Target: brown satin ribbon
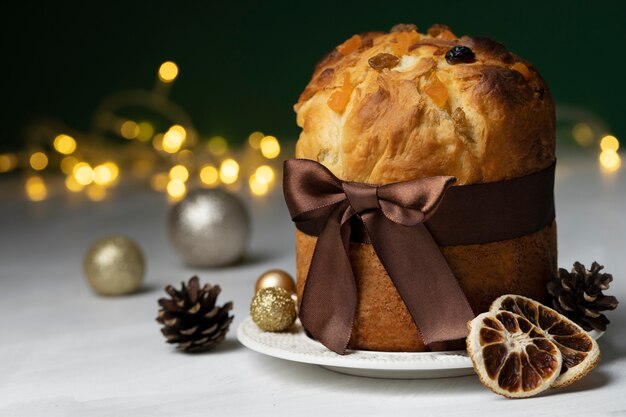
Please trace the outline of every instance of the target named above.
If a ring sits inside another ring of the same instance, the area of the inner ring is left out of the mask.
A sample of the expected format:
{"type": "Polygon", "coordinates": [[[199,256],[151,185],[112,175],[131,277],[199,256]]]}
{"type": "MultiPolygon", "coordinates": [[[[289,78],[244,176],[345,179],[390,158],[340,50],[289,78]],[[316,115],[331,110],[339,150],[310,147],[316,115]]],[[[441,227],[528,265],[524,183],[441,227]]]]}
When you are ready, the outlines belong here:
{"type": "Polygon", "coordinates": [[[466,323],[473,318],[473,312],[438,246],[445,245],[483,243],[516,237],[531,233],[548,225],[554,218],[553,190],[554,166],[535,174],[507,181],[453,187],[454,178],[445,176],[430,177],[379,186],[341,181],[322,165],[312,160],[295,159],[286,161],[284,168],[284,194],[292,219],[301,231],[318,237],[301,300],[300,319],[306,330],[329,349],[341,354],[345,353],[351,334],[357,303],[356,281],[349,259],[349,240],[371,243],[419,329],[426,344],[459,339],[467,335],[466,323]]]}

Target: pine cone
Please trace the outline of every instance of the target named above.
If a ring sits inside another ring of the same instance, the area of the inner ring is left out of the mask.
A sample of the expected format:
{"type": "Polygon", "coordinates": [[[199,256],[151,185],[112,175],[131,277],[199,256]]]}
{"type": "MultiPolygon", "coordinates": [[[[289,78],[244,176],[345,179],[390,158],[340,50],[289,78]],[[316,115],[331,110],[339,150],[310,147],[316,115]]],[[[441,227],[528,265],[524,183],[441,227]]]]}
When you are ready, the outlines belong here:
{"type": "Polygon", "coordinates": [[[580,263],[576,261],[571,272],[560,268],[557,276],[547,284],[548,293],[552,296],[552,305],[559,312],[575,322],[587,331],[594,330],[605,331],[609,321],[601,311],[612,310],[617,307],[618,301],[614,296],[605,296],[601,291],[608,290],[613,275],[600,272],[604,267],[594,261],[589,271],[580,263]]]}
{"type": "Polygon", "coordinates": [[[229,312],[233,306],[231,301],[222,306],[216,306],[216,300],[221,290],[219,286],[212,286],[207,283],[201,289],[198,277],[194,276],[189,281],[186,287],[182,281],[182,289],[179,291],[169,284],[165,289],[172,299],[161,298],[158,302],[161,307],[156,321],[164,325],[161,330],[168,343],[178,343],[178,348],[188,352],[196,352],[210,349],[223,341],[233,319],[229,312]]]}

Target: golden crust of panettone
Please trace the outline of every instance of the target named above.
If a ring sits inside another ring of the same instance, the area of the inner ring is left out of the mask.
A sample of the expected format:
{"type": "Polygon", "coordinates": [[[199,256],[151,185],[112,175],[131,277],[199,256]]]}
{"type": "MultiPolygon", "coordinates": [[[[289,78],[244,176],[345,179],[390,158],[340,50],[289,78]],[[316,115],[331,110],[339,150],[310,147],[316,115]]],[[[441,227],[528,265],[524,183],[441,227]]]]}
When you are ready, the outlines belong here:
{"type": "Polygon", "coordinates": [[[369,63],[369,59],[381,53],[395,54],[404,32],[371,32],[360,35],[361,47],[343,56],[336,48],[317,65],[312,78],[295,106],[298,124],[302,129],[296,148],[296,157],[315,160],[327,166],[335,175],[344,180],[381,184],[435,175],[452,175],[458,178],[457,184],[489,182],[522,176],[549,166],[555,160],[555,110],[548,88],[532,65],[506,50],[504,46],[487,38],[467,37],[444,39],[414,32],[413,38],[417,40],[399,57],[400,63],[392,69],[375,70],[369,63]],[[346,80],[347,73],[353,88],[345,111],[337,112],[327,104],[333,92],[341,89],[346,80]],[[473,63],[448,64],[444,55],[452,46],[468,46],[476,56],[473,63]],[[447,89],[448,100],[441,107],[424,91],[434,74],[447,89]]]}
{"type": "MultiPolygon", "coordinates": [[[[295,106],[298,124],[302,129],[296,148],[296,157],[319,161],[342,180],[381,184],[409,180],[424,176],[451,175],[457,178],[457,185],[496,181],[523,176],[540,170],[552,164],[555,158],[555,111],[550,93],[542,78],[532,65],[509,52],[500,44],[485,38],[456,37],[444,27],[429,30],[428,34],[418,34],[405,26],[404,31],[372,32],[360,35],[357,48],[344,55],[336,48],[318,64],[311,80],[295,106]],[[444,54],[456,45],[468,46],[476,58],[472,63],[448,64],[444,54]],[[353,88],[344,110],[336,111],[329,106],[329,98],[342,88],[348,78],[353,88]],[[395,54],[400,62],[396,67],[378,70],[369,65],[369,60],[381,53],[395,54]],[[426,92],[434,76],[445,86],[447,100],[438,103],[426,92]],[[407,29],[413,42],[401,54],[397,52],[407,29]]],[[[476,314],[487,310],[493,300],[504,293],[518,293],[543,301],[545,296],[545,284],[557,268],[556,225],[553,224],[533,234],[510,240],[485,244],[441,247],[443,252],[476,314]]],[[[359,300],[350,348],[389,351],[427,351],[418,330],[371,245],[353,243],[350,247],[350,257],[357,281],[359,300]]],[[[316,241],[315,237],[296,231],[297,287],[301,296],[316,241]]],[[[438,350],[462,348],[456,342],[432,347],[438,350]]]]}

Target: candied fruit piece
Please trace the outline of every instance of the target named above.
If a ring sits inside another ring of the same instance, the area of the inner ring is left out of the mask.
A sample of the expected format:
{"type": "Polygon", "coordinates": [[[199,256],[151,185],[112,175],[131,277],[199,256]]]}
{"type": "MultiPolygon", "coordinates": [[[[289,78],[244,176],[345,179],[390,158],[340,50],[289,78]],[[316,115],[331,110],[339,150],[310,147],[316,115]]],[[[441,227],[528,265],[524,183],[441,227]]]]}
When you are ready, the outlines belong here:
{"type": "Polygon", "coordinates": [[[384,69],[389,69],[393,68],[399,64],[400,60],[397,56],[391,54],[385,53],[379,53],[368,60],[369,65],[374,69],[378,71],[382,71],[384,69]]]}
{"type": "Polygon", "coordinates": [[[344,56],[348,55],[353,52],[357,50],[361,47],[362,43],[361,36],[357,34],[353,36],[344,42],[336,48],[339,53],[344,56]]]}
{"type": "Polygon", "coordinates": [[[327,102],[328,106],[334,111],[339,113],[343,113],[349,101],[354,87],[351,82],[349,73],[344,73],[344,83],[340,89],[332,93],[327,102]]]}
{"type": "Polygon", "coordinates": [[[407,54],[409,51],[409,47],[420,39],[420,36],[415,30],[407,32],[398,32],[396,35],[395,42],[392,47],[393,51],[396,56],[401,56],[407,54]]]}
{"type": "Polygon", "coordinates": [[[445,85],[441,81],[437,75],[433,72],[424,88],[425,93],[433,100],[437,106],[442,107],[445,105],[448,99],[448,91],[445,85]]]}
{"type": "Polygon", "coordinates": [[[527,81],[531,79],[532,77],[531,73],[527,66],[524,63],[520,62],[516,62],[511,68],[511,69],[520,73],[527,81]]]}

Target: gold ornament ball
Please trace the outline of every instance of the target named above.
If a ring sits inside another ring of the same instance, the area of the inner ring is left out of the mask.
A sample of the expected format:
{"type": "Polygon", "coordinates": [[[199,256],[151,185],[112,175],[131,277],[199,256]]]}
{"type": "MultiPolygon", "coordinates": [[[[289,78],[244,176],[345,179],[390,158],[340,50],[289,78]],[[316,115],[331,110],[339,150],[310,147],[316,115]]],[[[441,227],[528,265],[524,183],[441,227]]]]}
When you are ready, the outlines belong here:
{"type": "Polygon", "coordinates": [[[255,293],[264,288],[278,287],[284,289],[290,293],[296,293],[296,286],[294,280],[291,275],[284,271],[279,269],[273,269],[267,271],[260,276],[256,282],[255,289],[255,293]]]}
{"type": "Polygon", "coordinates": [[[139,289],[144,278],[145,266],[144,256],[136,243],[124,236],[110,236],[98,240],[92,244],[85,255],[83,264],[85,276],[95,292],[102,295],[120,295],[132,293],[139,289]]]}
{"type": "Polygon", "coordinates": [[[250,308],[250,313],[253,321],[263,330],[273,332],[277,332],[284,331],[292,325],[296,318],[296,311],[295,304],[289,292],[282,288],[276,287],[264,288],[257,292],[252,301],[250,308]]]}

